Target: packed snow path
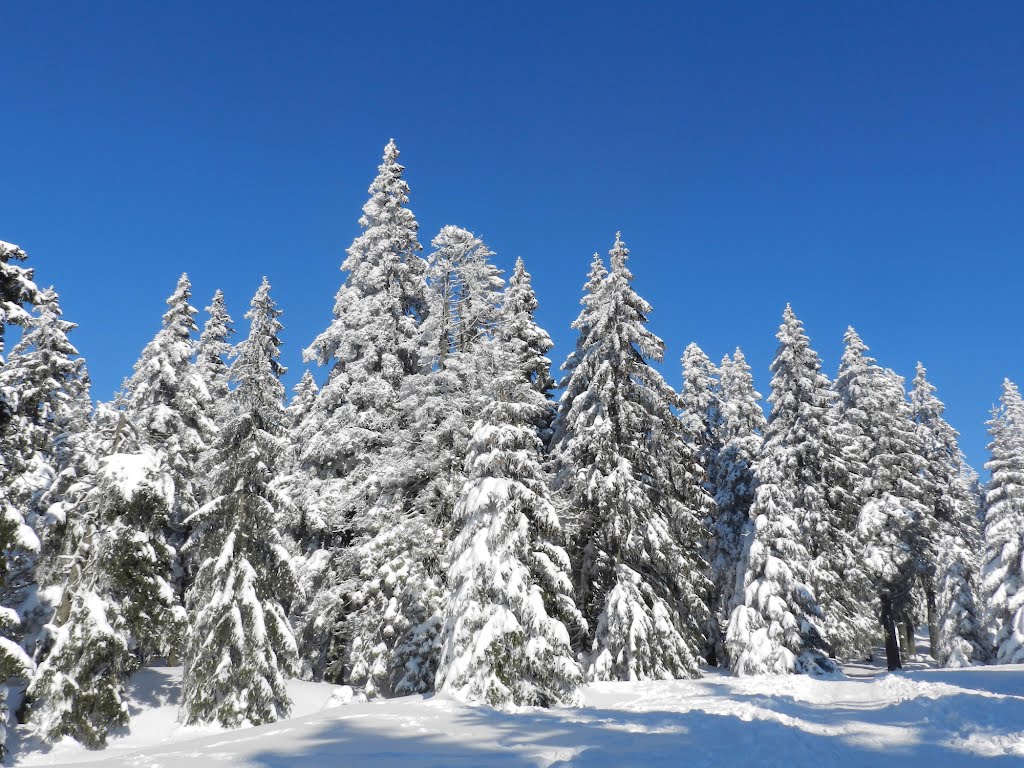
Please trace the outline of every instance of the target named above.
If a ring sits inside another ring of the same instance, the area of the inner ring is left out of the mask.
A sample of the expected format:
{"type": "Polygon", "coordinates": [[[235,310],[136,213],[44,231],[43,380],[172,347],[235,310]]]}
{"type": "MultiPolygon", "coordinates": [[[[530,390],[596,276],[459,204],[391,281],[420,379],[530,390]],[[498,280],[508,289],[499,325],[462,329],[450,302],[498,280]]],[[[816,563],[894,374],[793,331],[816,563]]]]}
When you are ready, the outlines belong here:
{"type": "Polygon", "coordinates": [[[464,706],[442,695],[338,705],[338,686],[292,681],[290,690],[295,703],[293,719],[255,728],[226,731],[213,727],[183,727],[175,721],[179,669],[147,669],[138,675],[132,690],[133,716],[130,732],[113,738],[107,751],[90,753],[69,740],[41,753],[32,742],[22,742],[16,765],[102,764],[143,768],[195,768],[220,765],[284,768],[294,766],[611,766],[814,766],[915,766],[1024,765],[1024,666],[947,671],[931,670],[840,680],[816,680],[801,676],[734,678],[711,671],[697,681],[593,684],[585,690],[585,707],[572,710],[528,710],[513,714],[464,706]]]}

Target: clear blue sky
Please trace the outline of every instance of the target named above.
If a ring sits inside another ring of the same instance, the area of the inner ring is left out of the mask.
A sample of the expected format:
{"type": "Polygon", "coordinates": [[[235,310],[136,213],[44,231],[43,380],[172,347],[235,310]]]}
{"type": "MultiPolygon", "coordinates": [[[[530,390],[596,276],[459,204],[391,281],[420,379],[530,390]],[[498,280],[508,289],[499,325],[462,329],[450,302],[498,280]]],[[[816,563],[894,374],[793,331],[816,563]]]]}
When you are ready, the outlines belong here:
{"type": "Polygon", "coordinates": [[[916,360],[924,361],[974,464],[984,459],[984,422],[1005,375],[1024,383],[1024,3],[501,3],[236,3],[5,3],[0,8],[4,45],[0,68],[0,237],[27,248],[41,284],[56,284],[101,398],[109,398],[155,331],[178,273],[191,274],[199,308],[221,287],[238,322],[264,273],[283,309],[289,386],[303,371],[300,350],[328,323],[343,259],[384,144],[393,135],[401,148],[424,245],[443,224],[459,224],[486,238],[506,270],[520,254],[536,277],[541,319],[558,343],[557,362],[574,342],[570,328],[591,253],[608,249],[618,228],[632,250],[637,289],[654,305],[651,327],[668,342],[665,375],[679,384],[679,355],[695,339],[715,359],[741,345],[764,392],[782,308],[791,301],[833,375],[847,323],[855,325],[880,361],[910,377],[916,360]]]}

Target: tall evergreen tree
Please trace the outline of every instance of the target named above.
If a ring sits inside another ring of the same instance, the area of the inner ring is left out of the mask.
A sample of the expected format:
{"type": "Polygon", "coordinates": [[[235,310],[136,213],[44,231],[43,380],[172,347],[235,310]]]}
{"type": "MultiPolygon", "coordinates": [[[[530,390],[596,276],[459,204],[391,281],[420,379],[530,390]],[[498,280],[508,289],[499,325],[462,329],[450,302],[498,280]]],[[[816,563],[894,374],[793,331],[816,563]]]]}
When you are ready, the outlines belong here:
{"type": "Polygon", "coordinates": [[[303,544],[304,549],[323,548],[332,554],[322,599],[299,620],[304,656],[320,659],[311,670],[312,676],[342,677],[351,643],[344,616],[360,597],[342,586],[361,574],[362,564],[349,545],[373,532],[366,530],[380,499],[379,474],[384,457],[402,432],[404,412],[400,402],[403,380],[421,368],[419,325],[426,313],[424,260],[419,256],[418,225],[408,205],[409,187],[403,177],[404,167],[398,163],[399,152],[393,140],[386,147],[359,224],[363,231],[350,246],[341,269],[348,274],[337,294],[332,323],[304,353],[305,360],[332,366],[327,380],[297,432],[301,470],[297,500],[314,540],[303,544]]]}
{"type": "MultiPolygon", "coordinates": [[[[455,522],[460,525],[448,578],[452,594],[445,608],[441,657],[436,686],[466,700],[498,706],[509,705],[551,706],[578,703],[582,673],[571,649],[570,636],[563,619],[582,632],[582,619],[573,602],[569,558],[558,542],[559,523],[541,467],[543,445],[537,431],[549,403],[533,382],[535,359],[524,337],[513,343],[502,338],[494,342],[503,364],[487,389],[488,403],[475,426],[466,465],[468,477],[455,510],[455,522]]],[[[505,311],[520,312],[518,306],[505,311]]]]}
{"type": "Polygon", "coordinates": [[[737,573],[743,554],[742,535],[747,526],[755,489],[754,467],[764,438],[766,422],[760,403],[761,395],[755,389],[749,366],[741,350],[737,348],[731,360],[727,354],[720,365],[719,406],[720,415],[715,440],[721,447],[716,453],[709,472],[710,483],[715,489],[715,503],[709,551],[710,573],[712,584],[711,607],[715,618],[714,649],[717,663],[723,665],[728,661],[724,634],[731,612],[738,602],[735,593],[737,573]]]}
{"type": "Polygon", "coordinates": [[[583,296],[580,301],[582,309],[571,327],[578,332],[575,348],[560,367],[563,377],[559,385],[563,391],[557,409],[552,436],[549,445],[552,450],[558,450],[568,437],[569,413],[575,400],[590,385],[586,371],[577,371],[581,362],[586,355],[598,300],[598,296],[608,275],[607,269],[600,254],[594,252],[587,280],[583,287],[583,296]]]}
{"type": "Polygon", "coordinates": [[[452,538],[452,512],[465,476],[463,468],[472,426],[485,403],[484,388],[499,370],[491,342],[501,325],[501,273],[491,262],[492,252],[478,237],[458,227],[446,226],[432,242],[434,249],[428,260],[427,319],[420,327],[421,371],[404,379],[400,393],[404,427],[399,441],[383,454],[379,500],[355,521],[360,534],[354,548],[363,584],[351,603],[352,609],[341,628],[349,648],[346,660],[348,680],[373,695],[430,691],[433,687],[438,653],[439,615],[444,598],[445,564],[439,553],[445,553],[452,538]]]}
{"type": "MultiPolygon", "coordinates": [[[[8,491],[12,470],[8,447],[12,441],[11,421],[19,396],[19,388],[13,383],[0,389],[0,444],[6,448],[0,454],[0,550],[4,553],[0,568],[0,674],[3,680],[27,676],[33,664],[16,643],[19,620],[15,607],[22,585],[12,583],[12,578],[18,571],[16,560],[39,550],[38,538],[29,526],[8,491]]],[[[3,362],[7,325],[26,327],[30,319],[26,308],[37,304],[41,296],[33,281],[33,270],[19,264],[27,259],[25,252],[14,244],[0,241],[0,366],[3,362]]],[[[7,723],[7,685],[0,685],[0,728],[7,723]]],[[[6,751],[6,727],[0,730],[0,758],[6,751]]]]}
{"type": "Polygon", "coordinates": [[[65,484],[61,477],[77,460],[75,454],[80,432],[86,428],[91,405],[85,363],[66,335],[77,326],[63,319],[56,292],[51,287],[40,294],[38,304],[22,336],[0,373],[0,389],[10,394],[13,411],[3,449],[9,472],[7,481],[11,502],[19,508],[41,543],[41,550],[9,549],[8,592],[19,605],[23,646],[32,651],[53,607],[38,589],[37,571],[50,565],[42,560],[50,560],[58,554],[64,519],[58,504],[65,484]]]}
{"type": "Polygon", "coordinates": [[[745,537],[744,554],[737,572],[736,606],[731,615],[726,638],[730,667],[737,675],[792,672],[815,674],[833,671],[835,667],[823,653],[822,612],[808,573],[814,558],[802,542],[831,531],[830,513],[823,489],[824,465],[831,457],[825,435],[830,397],[827,379],[820,373],[820,362],[792,309],[787,305],[777,337],[781,342],[771,366],[771,412],[755,473],[757,490],[750,512],[754,529],[745,537]]]}
{"type": "Polygon", "coordinates": [[[985,615],[986,627],[993,639],[993,655],[996,663],[1018,663],[1024,661],[1024,570],[1021,565],[1024,554],[1024,422],[1024,402],[1016,385],[1006,378],[1003,383],[1000,403],[989,422],[990,443],[988,447],[990,458],[985,467],[991,474],[984,499],[984,548],[981,576],[986,609],[985,615]]]}
{"type": "Polygon", "coordinates": [[[880,407],[872,383],[882,371],[867,354],[868,349],[852,326],[844,334],[844,349],[835,383],[835,398],[830,416],[831,444],[833,454],[830,501],[834,516],[830,538],[818,549],[818,557],[827,564],[828,581],[817,585],[824,595],[825,632],[836,654],[848,658],[871,653],[876,641],[877,613],[870,576],[865,569],[856,531],[858,516],[871,495],[869,461],[878,431],[874,425],[877,416],[871,410],[880,407]]]}
{"type": "Polygon", "coordinates": [[[550,373],[551,362],[547,355],[554,346],[548,333],[537,324],[535,317],[538,301],[532,285],[532,278],[521,258],[517,258],[503,301],[503,319],[500,332],[501,339],[514,347],[514,353],[527,361],[528,377],[534,389],[541,394],[547,404],[539,423],[542,440],[546,443],[550,440],[555,412],[550,396],[556,385],[550,373]]]}
{"type": "Polygon", "coordinates": [[[702,521],[711,502],[703,488],[693,450],[681,440],[678,421],[671,409],[677,396],[647,361],[663,359],[664,344],[645,327],[650,307],[631,287],[633,276],[627,266],[628,251],[617,234],[607,278],[600,279],[601,267],[596,259],[578,329],[587,333],[570,362],[557,455],[571,515],[578,520],[573,536],[582,545],[576,553],[575,571],[581,608],[590,628],[586,672],[591,679],[654,679],[699,676],[697,659],[707,618],[705,565],[696,549],[706,534],[702,521]]]}
{"type": "MultiPolygon", "coordinates": [[[[716,491],[710,480],[710,470],[720,447],[717,442],[720,417],[720,406],[718,388],[719,371],[696,343],[690,343],[686,348],[682,357],[683,382],[679,400],[681,433],[684,440],[692,449],[697,462],[696,470],[712,500],[716,491]]],[[[705,643],[703,654],[710,664],[717,664],[721,646],[721,626],[715,606],[717,596],[713,577],[708,624],[704,631],[705,643]]],[[[707,505],[711,514],[704,522],[713,533],[716,514],[713,510],[713,505],[707,505]]],[[[710,561],[711,540],[702,543],[702,555],[710,561]]]]}
{"type": "Polygon", "coordinates": [[[926,465],[925,474],[927,493],[924,502],[933,520],[936,538],[935,557],[928,560],[923,578],[929,618],[929,632],[934,658],[944,666],[962,667],[986,659],[988,650],[981,613],[975,595],[979,569],[980,537],[975,501],[970,488],[970,474],[958,445],[956,432],[944,419],[944,404],[934,395],[935,387],[927,380],[925,367],[918,362],[910,396],[913,418],[918,427],[926,465]]]}
{"type": "Polygon", "coordinates": [[[170,525],[177,541],[181,540],[183,521],[197,510],[200,494],[196,487],[196,465],[215,427],[209,419],[209,394],[199,372],[191,361],[197,347],[192,335],[198,331],[194,318],[198,311],[190,305],[191,284],[187,275],[182,274],[172,295],[167,299],[168,311],[164,314],[162,328],[144,349],[131,377],[126,383],[123,394],[127,415],[135,430],[141,445],[160,450],[175,481],[174,507],[171,511],[170,525]]]}
{"type": "Polygon", "coordinates": [[[231,337],[235,334],[234,323],[227,310],[224,294],[218,288],[206,310],[208,317],[204,325],[196,350],[196,369],[204,383],[212,404],[223,404],[229,391],[229,366],[228,359],[232,351],[231,337]]]}
{"type": "Polygon", "coordinates": [[[215,485],[220,494],[199,512],[196,529],[188,545],[197,549],[201,563],[189,599],[191,619],[186,646],[181,718],[187,723],[216,721],[226,727],[236,727],[245,722],[260,724],[286,716],[291,706],[284,679],[295,672],[296,644],[286,611],[295,591],[295,575],[281,530],[282,517],[290,501],[280,493],[280,461],[285,449],[284,387],[281,382],[279,311],[270,295],[270,283],[264,278],[245,316],[250,322],[249,337],[239,345],[231,370],[231,417],[218,436],[220,458],[215,485]]]}
{"type": "Polygon", "coordinates": [[[901,665],[896,625],[901,622],[905,628],[906,652],[912,652],[914,616],[916,612],[916,587],[930,557],[933,545],[930,517],[924,504],[926,498],[924,450],[905,395],[902,378],[889,370],[870,365],[861,380],[862,391],[854,403],[864,416],[861,432],[865,446],[864,459],[865,473],[862,489],[865,501],[858,518],[857,531],[863,550],[862,559],[875,586],[880,621],[886,637],[887,662],[891,670],[901,665]]]}
{"type": "MultiPolygon", "coordinates": [[[[701,468],[706,471],[714,461],[719,447],[717,443],[721,406],[719,400],[718,384],[719,371],[696,343],[690,343],[685,349],[682,359],[683,384],[680,396],[680,420],[684,437],[694,449],[701,468]]],[[[708,490],[713,496],[716,490],[711,486],[709,477],[708,490]]]]}
{"type": "Polygon", "coordinates": [[[304,353],[305,359],[332,369],[300,433],[303,465],[310,474],[309,492],[301,502],[340,543],[351,539],[350,523],[354,515],[373,503],[372,469],[377,458],[391,444],[400,422],[399,395],[402,379],[419,368],[417,326],[425,312],[424,291],[425,261],[419,256],[418,223],[408,206],[409,186],[403,177],[404,167],[398,163],[399,152],[393,140],[386,147],[359,224],[363,231],[349,248],[341,269],[348,274],[337,294],[332,323],[304,353]]]}
{"type": "Polygon", "coordinates": [[[184,614],[175,599],[169,581],[174,552],[163,538],[163,528],[174,498],[173,479],[156,453],[148,449],[139,453],[110,455],[100,460],[96,476],[73,515],[68,540],[75,545],[54,621],[54,642],[27,692],[34,731],[47,742],[70,736],[93,750],[104,746],[111,731],[129,722],[125,691],[129,676],[154,655],[166,656],[176,649],[184,614]]]}

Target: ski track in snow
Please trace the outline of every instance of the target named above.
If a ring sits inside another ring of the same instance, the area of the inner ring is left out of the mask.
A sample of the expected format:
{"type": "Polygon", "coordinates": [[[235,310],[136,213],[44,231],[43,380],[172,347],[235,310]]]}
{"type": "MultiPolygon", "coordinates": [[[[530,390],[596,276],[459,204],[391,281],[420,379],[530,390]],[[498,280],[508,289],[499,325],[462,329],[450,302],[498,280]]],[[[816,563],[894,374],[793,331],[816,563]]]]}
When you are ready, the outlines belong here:
{"type": "Polygon", "coordinates": [[[596,766],[602,768],[678,766],[895,766],[922,765],[930,767],[1024,765],[1024,669],[1023,665],[955,670],[912,669],[904,673],[866,676],[870,668],[851,667],[845,680],[818,680],[796,675],[736,678],[709,669],[702,680],[629,683],[595,683],[586,688],[583,708],[559,710],[525,709],[514,714],[466,706],[442,694],[327,706],[338,685],[292,681],[293,717],[266,726],[228,731],[215,726],[187,727],[176,722],[178,668],[152,668],[138,674],[131,688],[133,716],[129,730],[112,738],[106,751],[88,752],[69,739],[44,752],[28,738],[17,746],[16,766],[92,764],[138,768],[201,768],[205,766],[241,766],[256,768],[341,765],[416,768],[451,766],[596,766]]]}

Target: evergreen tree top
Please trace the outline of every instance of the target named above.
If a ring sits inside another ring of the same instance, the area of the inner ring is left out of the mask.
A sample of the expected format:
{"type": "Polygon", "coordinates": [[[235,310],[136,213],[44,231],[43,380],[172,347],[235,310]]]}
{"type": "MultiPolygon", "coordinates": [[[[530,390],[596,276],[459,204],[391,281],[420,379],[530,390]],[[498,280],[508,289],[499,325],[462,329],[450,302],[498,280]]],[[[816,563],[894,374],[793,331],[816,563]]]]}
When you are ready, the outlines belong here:
{"type": "Polygon", "coordinates": [[[175,291],[166,301],[169,307],[168,311],[163,315],[163,327],[180,337],[187,338],[193,332],[199,332],[194,318],[199,312],[189,304],[192,295],[190,279],[186,273],[182,273],[177,283],[175,291]]]}
{"type": "Polygon", "coordinates": [[[265,276],[244,317],[250,321],[250,332],[248,338],[238,345],[236,358],[231,367],[231,379],[238,384],[232,395],[247,405],[251,413],[260,415],[266,423],[261,428],[268,429],[281,426],[285,390],[280,378],[287,370],[280,362],[280,339],[278,334],[283,327],[278,319],[282,314],[270,295],[271,285],[265,276]]]}
{"type": "Polygon", "coordinates": [[[797,317],[788,303],[783,314],[783,321],[777,334],[780,345],[770,366],[772,374],[771,393],[768,398],[772,406],[769,422],[769,430],[776,433],[790,426],[774,423],[784,414],[797,415],[800,409],[797,405],[818,411],[827,408],[831,399],[829,380],[821,371],[821,359],[812,348],[802,322],[797,317]]]}
{"type": "Polygon", "coordinates": [[[378,173],[369,188],[370,199],[363,205],[363,214],[358,223],[364,231],[353,243],[347,251],[348,257],[342,266],[342,270],[357,273],[362,259],[379,259],[384,253],[413,254],[422,249],[416,238],[418,224],[411,210],[406,207],[409,201],[410,187],[403,177],[405,169],[398,161],[400,153],[392,138],[385,148],[382,162],[378,167],[378,173]]]}
{"type": "Polygon", "coordinates": [[[227,338],[235,333],[232,319],[228,313],[224,294],[222,290],[218,289],[214,293],[210,305],[204,309],[209,315],[200,338],[201,347],[220,342],[226,342],[227,338]]]}

